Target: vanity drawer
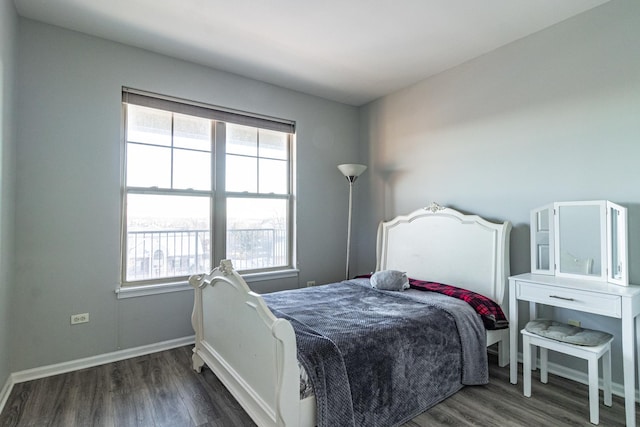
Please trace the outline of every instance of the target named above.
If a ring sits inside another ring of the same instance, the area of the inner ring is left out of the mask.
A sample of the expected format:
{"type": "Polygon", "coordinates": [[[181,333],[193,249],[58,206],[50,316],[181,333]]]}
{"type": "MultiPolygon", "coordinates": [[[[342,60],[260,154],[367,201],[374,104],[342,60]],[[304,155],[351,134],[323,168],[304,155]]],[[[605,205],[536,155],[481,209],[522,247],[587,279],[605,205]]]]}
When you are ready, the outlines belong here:
{"type": "Polygon", "coordinates": [[[539,284],[534,284],[526,282],[517,282],[516,290],[518,299],[549,305],[613,317],[621,318],[621,297],[614,295],[579,290],[539,284]]]}

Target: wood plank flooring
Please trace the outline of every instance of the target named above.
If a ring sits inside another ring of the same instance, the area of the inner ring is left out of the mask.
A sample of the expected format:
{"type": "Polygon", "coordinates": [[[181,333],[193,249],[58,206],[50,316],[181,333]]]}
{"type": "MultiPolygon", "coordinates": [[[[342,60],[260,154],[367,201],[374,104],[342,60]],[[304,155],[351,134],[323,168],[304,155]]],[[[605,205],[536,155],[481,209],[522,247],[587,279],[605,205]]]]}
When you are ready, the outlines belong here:
{"type": "MultiPolygon", "coordinates": [[[[183,426],[242,427],[255,425],[215,376],[206,367],[200,375],[190,368],[191,347],[189,346],[15,385],[0,418],[0,427],[37,426],[66,427],[105,426],[178,427],[183,426]]],[[[466,387],[453,396],[403,425],[402,427],[451,426],[589,426],[588,386],[550,375],[548,385],[540,384],[535,372],[531,398],[523,398],[521,381],[517,386],[509,384],[509,368],[498,368],[495,359],[490,358],[490,384],[485,386],[466,387]]],[[[612,409],[600,404],[600,426],[624,426],[624,401],[615,395],[612,409]]]]}

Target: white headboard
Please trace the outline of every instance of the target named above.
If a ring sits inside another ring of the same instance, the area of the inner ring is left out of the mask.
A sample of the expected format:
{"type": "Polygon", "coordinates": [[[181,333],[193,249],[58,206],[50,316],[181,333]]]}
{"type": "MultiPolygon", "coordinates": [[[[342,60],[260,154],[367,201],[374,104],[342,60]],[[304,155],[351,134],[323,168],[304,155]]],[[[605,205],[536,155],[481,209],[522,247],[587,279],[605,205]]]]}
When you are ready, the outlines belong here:
{"type": "Polygon", "coordinates": [[[510,222],[493,223],[475,215],[465,215],[455,210],[432,204],[431,206],[417,210],[405,216],[399,216],[389,221],[381,222],[378,230],[377,247],[377,271],[392,269],[406,272],[408,276],[415,279],[433,281],[463,288],[485,295],[500,304],[507,303],[504,299],[507,279],[510,271],[509,256],[510,222]]]}

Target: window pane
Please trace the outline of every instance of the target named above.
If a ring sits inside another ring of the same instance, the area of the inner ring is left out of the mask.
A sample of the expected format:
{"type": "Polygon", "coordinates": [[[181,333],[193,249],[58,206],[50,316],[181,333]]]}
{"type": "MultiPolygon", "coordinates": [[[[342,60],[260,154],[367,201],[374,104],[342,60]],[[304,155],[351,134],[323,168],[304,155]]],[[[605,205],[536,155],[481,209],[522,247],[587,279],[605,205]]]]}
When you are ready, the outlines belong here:
{"type": "Polygon", "coordinates": [[[180,189],[211,190],[211,153],[197,151],[174,149],[174,177],[173,188],[180,189]]]}
{"type": "Polygon", "coordinates": [[[210,199],[205,197],[127,194],[126,281],[147,280],[157,278],[180,277],[209,271],[211,267],[210,262],[210,199]]]}
{"type": "Polygon", "coordinates": [[[239,154],[251,156],[257,156],[257,128],[226,123],[226,152],[230,154],[239,154]]]}
{"type": "Polygon", "coordinates": [[[172,125],[171,120],[172,113],[170,112],[144,107],[129,104],[127,108],[127,140],[131,142],[138,142],[148,144],[171,146],[171,129],[172,125]]]}
{"type": "Polygon", "coordinates": [[[266,157],[275,159],[288,160],[288,134],[274,131],[259,129],[259,157],[266,157]]]}
{"type": "Polygon", "coordinates": [[[177,114],[174,114],[174,147],[181,148],[186,148],[205,151],[211,151],[211,120],[177,114]]]}
{"type": "Polygon", "coordinates": [[[257,158],[230,155],[226,155],[226,191],[231,192],[257,192],[257,158]]]}
{"type": "Polygon", "coordinates": [[[288,262],[288,229],[287,200],[283,199],[274,200],[270,199],[231,198],[227,200],[227,250],[226,257],[232,260],[237,270],[250,270],[286,266],[288,262]]]}
{"type": "Polygon", "coordinates": [[[129,143],[127,146],[127,186],[142,187],[149,187],[170,188],[171,184],[171,149],[169,148],[142,145],[129,143]]]}
{"type": "Polygon", "coordinates": [[[288,162],[281,160],[259,159],[259,183],[260,193],[267,193],[284,194],[288,193],[287,179],[288,177],[287,168],[288,162]]]}

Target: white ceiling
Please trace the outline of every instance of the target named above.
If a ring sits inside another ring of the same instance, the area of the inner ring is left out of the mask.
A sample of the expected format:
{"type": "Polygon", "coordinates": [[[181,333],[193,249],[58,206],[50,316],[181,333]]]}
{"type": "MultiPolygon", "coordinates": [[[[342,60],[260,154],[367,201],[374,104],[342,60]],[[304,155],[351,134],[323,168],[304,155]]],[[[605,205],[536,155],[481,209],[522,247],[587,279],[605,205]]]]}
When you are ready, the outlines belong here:
{"type": "Polygon", "coordinates": [[[15,0],[18,13],[22,16],[202,64],[258,80],[353,105],[360,105],[402,88],[609,1],[607,0],[249,0],[15,0]]]}

